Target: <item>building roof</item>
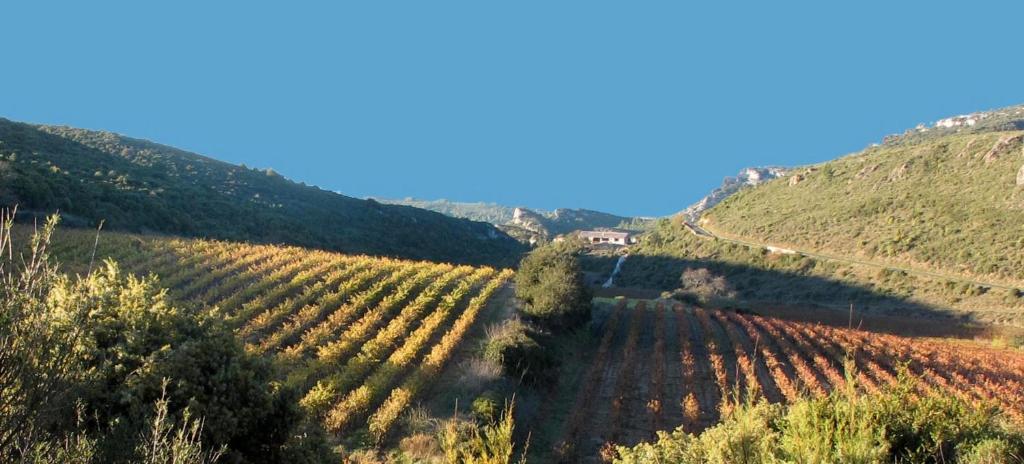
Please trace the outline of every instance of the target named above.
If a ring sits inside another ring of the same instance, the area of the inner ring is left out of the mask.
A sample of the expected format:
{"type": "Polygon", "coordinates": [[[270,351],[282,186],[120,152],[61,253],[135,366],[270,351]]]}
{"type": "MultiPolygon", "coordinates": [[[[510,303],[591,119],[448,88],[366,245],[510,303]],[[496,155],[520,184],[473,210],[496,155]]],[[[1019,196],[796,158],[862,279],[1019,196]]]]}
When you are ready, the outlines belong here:
{"type": "Polygon", "coordinates": [[[580,231],[580,236],[590,238],[608,238],[610,239],[614,238],[625,239],[629,237],[629,232],[603,231],[580,231]]]}

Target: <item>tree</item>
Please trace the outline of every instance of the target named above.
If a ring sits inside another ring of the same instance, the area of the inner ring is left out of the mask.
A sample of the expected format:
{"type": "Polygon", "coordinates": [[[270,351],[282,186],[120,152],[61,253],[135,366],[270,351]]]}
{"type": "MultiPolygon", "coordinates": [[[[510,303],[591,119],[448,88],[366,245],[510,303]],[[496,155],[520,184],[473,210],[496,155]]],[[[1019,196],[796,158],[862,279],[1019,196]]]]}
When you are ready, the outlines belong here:
{"type": "Polygon", "coordinates": [[[516,295],[524,304],[523,312],[533,320],[548,328],[559,331],[572,329],[589,321],[591,308],[591,294],[584,282],[578,256],[585,250],[580,243],[572,241],[562,241],[537,248],[528,254],[522,261],[515,278],[516,288],[516,295]]]}

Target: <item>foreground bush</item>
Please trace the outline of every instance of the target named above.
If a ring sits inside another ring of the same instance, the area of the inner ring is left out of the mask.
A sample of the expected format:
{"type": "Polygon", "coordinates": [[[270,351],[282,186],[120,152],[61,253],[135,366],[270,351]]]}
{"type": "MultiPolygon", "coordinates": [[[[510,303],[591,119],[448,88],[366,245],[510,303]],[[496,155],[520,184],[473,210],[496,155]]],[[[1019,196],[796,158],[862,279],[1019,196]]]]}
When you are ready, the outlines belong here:
{"type": "Polygon", "coordinates": [[[142,462],[159,447],[147,431],[153,428],[155,403],[163,435],[177,429],[190,431],[188,456],[202,456],[198,443],[215,450],[223,448],[226,462],[310,462],[324,456],[321,441],[303,431],[304,420],[293,393],[273,386],[269,362],[249,355],[218,317],[171,306],[154,278],[140,278],[123,274],[114,262],[104,262],[84,276],[73,278],[58,273],[46,255],[49,237],[57,221],[53,219],[34,237],[23,262],[16,258],[23,249],[13,244],[10,220],[0,230],[0,248],[7,248],[0,262],[0,443],[0,461],[19,461],[32,455],[59,456],[66,462],[142,462]]]}
{"type": "Polygon", "coordinates": [[[1024,463],[1024,431],[1008,422],[993,408],[970,405],[957,398],[938,394],[918,395],[907,380],[882,393],[860,395],[851,388],[820,398],[807,398],[785,406],[758,401],[727,408],[722,422],[698,435],[688,434],[680,428],[670,433],[660,432],[655,442],[617,448],[617,463],[729,463],[750,464],[773,463],[1024,463]]]}
{"type": "Polygon", "coordinates": [[[446,463],[485,464],[511,464],[512,462],[525,463],[525,450],[517,461],[514,456],[515,443],[513,435],[515,427],[513,417],[514,407],[513,403],[507,403],[499,418],[483,425],[470,421],[465,421],[455,417],[441,422],[438,427],[437,438],[446,463]]]}

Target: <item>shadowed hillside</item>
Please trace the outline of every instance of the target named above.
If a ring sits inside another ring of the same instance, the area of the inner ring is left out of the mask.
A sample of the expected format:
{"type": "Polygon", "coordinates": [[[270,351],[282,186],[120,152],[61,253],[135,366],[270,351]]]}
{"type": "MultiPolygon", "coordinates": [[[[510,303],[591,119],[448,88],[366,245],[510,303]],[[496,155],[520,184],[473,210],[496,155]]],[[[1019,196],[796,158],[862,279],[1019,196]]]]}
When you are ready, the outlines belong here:
{"type": "Polygon", "coordinates": [[[265,242],[278,242],[348,252],[477,264],[512,265],[523,249],[521,245],[490,224],[446,217],[434,212],[352,198],[288,180],[271,170],[255,170],[157,144],[109,133],[64,127],[31,125],[0,119],[0,205],[20,205],[23,218],[60,209],[68,226],[95,226],[101,219],[108,228],[140,232],[152,231],[179,235],[265,242]]]}

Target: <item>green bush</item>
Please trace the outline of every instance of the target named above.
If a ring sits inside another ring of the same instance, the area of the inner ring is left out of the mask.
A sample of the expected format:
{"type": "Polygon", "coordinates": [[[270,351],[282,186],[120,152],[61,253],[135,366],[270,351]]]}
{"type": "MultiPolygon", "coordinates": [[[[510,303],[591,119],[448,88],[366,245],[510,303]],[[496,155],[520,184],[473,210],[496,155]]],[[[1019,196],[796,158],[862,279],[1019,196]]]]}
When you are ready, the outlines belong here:
{"type": "Polygon", "coordinates": [[[99,445],[99,456],[108,461],[132,459],[132,449],[122,445],[135,439],[142,424],[147,423],[154,402],[161,398],[165,378],[168,407],[172,417],[179,417],[186,408],[204,420],[203,442],[216,446],[228,446],[228,459],[252,462],[272,462],[303,419],[291,393],[272,388],[269,361],[246,354],[240,343],[218,318],[170,306],[154,278],[139,278],[123,275],[115,263],[107,262],[89,276],[56,287],[50,292],[49,303],[53,310],[68,311],[74,308],[87,316],[80,322],[83,332],[73,349],[81,372],[74,391],[89,417],[96,423],[96,432],[105,434],[99,445]]]}
{"type": "Polygon", "coordinates": [[[882,393],[861,394],[851,387],[822,398],[806,398],[787,406],[775,405],[759,400],[727,408],[722,422],[698,435],[688,434],[680,428],[672,432],[659,432],[656,441],[617,449],[617,463],[742,463],[751,464],[785,462],[792,463],[944,463],[948,462],[977,463],[1023,462],[1024,456],[1024,431],[1008,423],[995,409],[968,404],[957,398],[938,394],[918,395],[910,380],[906,379],[882,393]]]}
{"type": "MultiPolygon", "coordinates": [[[[509,464],[513,462],[525,464],[525,453],[515,460],[514,419],[514,402],[507,402],[497,418],[482,425],[454,417],[443,421],[438,425],[437,439],[444,457],[442,462],[451,463],[480,464],[509,464]]],[[[523,444],[524,448],[530,446],[528,442],[523,444]]]]}
{"type": "MultiPolygon", "coordinates": [[[[140,431],[152,428],[154,404],[162,405],[168,431],[189,424],[185,411],[203,424],[194,441],[212,449],[225,448],[225,458],[232,462],[317,462],[327,453],[320,435],[308,432],[294,392],[273,386],[269,361],[248,354],[219,317],[171,306],[154,277],[139,278],[123,274],[114,261],[105,262],[85,276],[73,278],[57,273],[45,253],[55,218],[34,239],[27,264],[17,269],[13,259],[0,259],[0,347],[6,356],[0,357],[0,397],[18,401],[13,409],[4,408],[0,425],[0,439],[12,446],[0,446],[0,461],[19,460],[29,455],[68,455],[63,450],[86,448],[97,462],[136,462],[143,459],[138,450],[146,449],[140,431]]],[[[0,247],[12,248],[9,220],[0,231],[0,247]]]]}
{"type": "Polygon", "coordinates": [[[483,351],[484,359],[501,367],[504,374],[515,379],[520,379],[529,384],[546,384],[552,381],[555,377],[557,366],[557,361],[553,355],[539,343],[535,339],[527,325],[518,320],[512,319],[490,330],[483,351]]]}
{"type": "Polygon", "coordinates": [[[522,261],[515,278],[516,295],[524,304],[523,312],[533,320],[550,329],[561,331],[574,329],[589,321],[591,310],[591,295],[584,281],[578,257],[584,250],[579,243],[567,240],[562,242],[549,244],[538,248],[529,253],[522,261]]]}
{"type": "Polygon", "coordinates": [[[481,420],[490,422],[496,420],[500,409],[497,398],[497,394],[491,391],[488,391],[475,398],[471,406],[472,412],[481,420]]]}

